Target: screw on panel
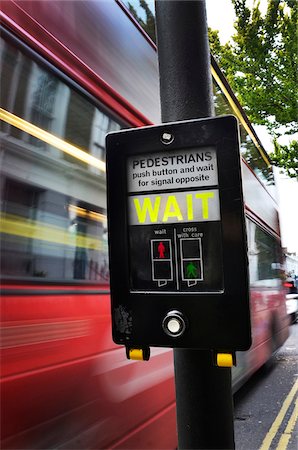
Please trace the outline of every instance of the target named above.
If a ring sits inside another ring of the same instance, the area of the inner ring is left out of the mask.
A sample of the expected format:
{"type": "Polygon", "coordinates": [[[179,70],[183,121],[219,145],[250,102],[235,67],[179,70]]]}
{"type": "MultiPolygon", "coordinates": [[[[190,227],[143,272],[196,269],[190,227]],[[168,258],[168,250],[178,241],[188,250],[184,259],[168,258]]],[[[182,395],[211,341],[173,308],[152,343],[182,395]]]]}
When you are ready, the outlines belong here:
{"type": "Polygon", "coordinates": [[[161,142],[166,145],[171,144],[174,140],[174,135],[168,132],[164,132],[161,137],[161,142]]]}

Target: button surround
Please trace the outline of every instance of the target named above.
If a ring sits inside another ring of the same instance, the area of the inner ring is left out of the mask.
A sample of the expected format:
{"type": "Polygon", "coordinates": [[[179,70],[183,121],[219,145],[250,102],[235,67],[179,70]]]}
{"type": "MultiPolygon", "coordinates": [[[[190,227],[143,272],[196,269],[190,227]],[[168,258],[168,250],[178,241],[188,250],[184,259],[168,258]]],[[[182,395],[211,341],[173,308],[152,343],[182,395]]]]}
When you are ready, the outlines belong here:
{"type": "Polygon", "coordinates": [[[177,337],[181,336],[184,332],[186,328],[186,322],[181,312],[180,312],[176,310],[171,310],[173,311],[168,312],[164,319],[163,318],[162,326],[164,331],[168,336],[173,337],[177,337]]]}

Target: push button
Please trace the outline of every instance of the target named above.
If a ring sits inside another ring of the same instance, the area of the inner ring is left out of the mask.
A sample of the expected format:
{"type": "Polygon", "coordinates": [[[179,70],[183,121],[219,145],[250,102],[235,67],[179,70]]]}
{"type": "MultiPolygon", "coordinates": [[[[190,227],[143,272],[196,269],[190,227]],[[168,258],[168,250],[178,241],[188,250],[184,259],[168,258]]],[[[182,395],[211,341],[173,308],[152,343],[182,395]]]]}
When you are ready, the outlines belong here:
{"type": "Polygon", "coordinates": [[[177,337],[181,336],[184,332],[186,327],[186,323],[184,319],[182,314],[178,311],[174,310],[168,313],[164,319],[162,325],[164,330],[166,334],[172,337],[177,337]]]}

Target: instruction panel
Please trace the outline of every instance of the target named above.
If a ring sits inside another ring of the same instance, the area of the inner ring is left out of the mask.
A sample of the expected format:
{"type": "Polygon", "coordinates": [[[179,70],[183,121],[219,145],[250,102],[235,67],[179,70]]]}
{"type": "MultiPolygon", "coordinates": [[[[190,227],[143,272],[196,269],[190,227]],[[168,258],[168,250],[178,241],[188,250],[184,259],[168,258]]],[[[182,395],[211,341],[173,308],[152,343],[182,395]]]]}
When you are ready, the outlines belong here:
{"type": "Polygon", "coordinates": [[[127,165],[128,187],[128,192],[133,192],[148,191],[181,189],[193,187],[200,187],[218,185],[218,173],[216,155],[215,149],[209,147],[198,150],[193,150],[161,152],[147,155],[133,156],[128,158],[127,165]]]}
{"type": "Polygon", "coordinates": [[[180,293],[219,292],[223,290],[223,283],[221,221],[217,162],[215,149],[207,147],[199,150],[193,149],[175,151],[164,153],[130,156],[127,160],[127,185],[128,195],[127,202],[129,225],[130,267],[130,290],[141,292],[171,292],[180,293]]]}

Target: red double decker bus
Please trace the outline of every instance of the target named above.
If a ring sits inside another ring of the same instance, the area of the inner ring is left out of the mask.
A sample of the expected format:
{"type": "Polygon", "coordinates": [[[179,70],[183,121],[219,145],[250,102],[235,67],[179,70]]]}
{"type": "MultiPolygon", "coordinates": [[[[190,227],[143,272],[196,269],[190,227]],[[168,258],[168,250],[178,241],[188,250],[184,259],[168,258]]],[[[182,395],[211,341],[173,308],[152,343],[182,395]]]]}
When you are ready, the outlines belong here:
{"type": "MultiPolygon", "coordinates": [[[[1,444],[3,449],[31,449],[144,448],[173,449],[177,446],[172,351],[167,349],[153,349],[150,362],[126,361],[125,350],[112,344],[110,310],[106,210],[105,159],[104,137],[108,131],[160,122],[157,57],[155,46],[119,1],[28,1],[4,0],[1,4],[1,347],[1,444]]],[[[269,359],[272,354],[288,337],[288,328],[284,292],[281,281],[282,267],[277,205],[274,196],[274,179],[268,157],[246,116],[214,61],[212,61],[216,114],[233,113],[240,120],[242,164],[248,235],[253,343],[251,351],[238,354],[238,364],[233,373],[234,390],[269,359]]]]}

